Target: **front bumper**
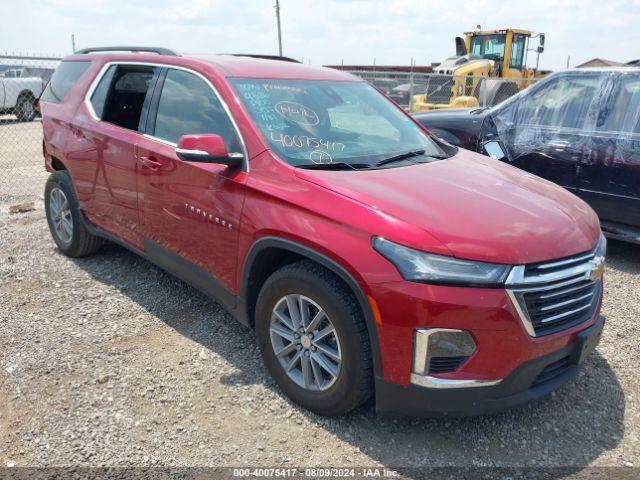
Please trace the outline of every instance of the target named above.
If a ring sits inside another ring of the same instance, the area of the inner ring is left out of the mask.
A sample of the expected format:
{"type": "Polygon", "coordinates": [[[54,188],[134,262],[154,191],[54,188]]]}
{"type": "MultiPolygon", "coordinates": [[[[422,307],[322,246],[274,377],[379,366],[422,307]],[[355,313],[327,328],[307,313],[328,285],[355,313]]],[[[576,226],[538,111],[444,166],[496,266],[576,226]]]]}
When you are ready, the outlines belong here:
{"type": "Polygon", "coordinates": [[[497,412],[524,404],[548,394],[577,375],[584,360],[595,348],[599,342],[605,319],[600,315],[594,324],[578,333],[572,343],[558,350],[523,363],[505,378],[494,385],[469,388],[428,388],[415,385],[403,386],[376,377],[376,408],[381,413],[415,416],[467,416],[487,414],[497,412]]]}

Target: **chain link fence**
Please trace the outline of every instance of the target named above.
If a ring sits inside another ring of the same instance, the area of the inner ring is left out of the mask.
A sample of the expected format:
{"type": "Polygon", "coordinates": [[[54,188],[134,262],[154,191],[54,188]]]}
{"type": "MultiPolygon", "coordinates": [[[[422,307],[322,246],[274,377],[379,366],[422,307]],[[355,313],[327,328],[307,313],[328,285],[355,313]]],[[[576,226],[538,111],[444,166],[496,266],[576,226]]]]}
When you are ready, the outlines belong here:
{"type": "Polygon", "coordinates": [[[536,79],[516,79],[490,78],[483,76],[461,75],[446,75],[430,73],[416,73],[392,71],[366,71],[358,70],[351,73],[367,81],[382,91],[399,104],[412,113],[437,109],[450,108],[465,108],[491,107],[496,105],[531,85],[536,79]]]}
{"type": "MultiPolygon", "coordinates": [[[[59,63],[59,58],[54,56],[29,56],[6,54],[0,56],[0,204],[13,204],[37,199],[42,195],[46,173],[43,166],[41,121],[35,108],[35,102],[59,63]]],[[[493,106],[529,86],[534,80],[491,79],[484,77],[446,75],[392,71],[359,71],[350,72],[374,85],[410,112],[415,112],[454,107],[482,107],[493,106]]]]}
{"type": "Polygon", "coordinates": [[[3,54],[0,57],[0,204],[13,204],[38,199],[42,194],[47,175],[44,169],[42,150],[42,127],[35,103],[59,62],[58,57],[3,54]]]}

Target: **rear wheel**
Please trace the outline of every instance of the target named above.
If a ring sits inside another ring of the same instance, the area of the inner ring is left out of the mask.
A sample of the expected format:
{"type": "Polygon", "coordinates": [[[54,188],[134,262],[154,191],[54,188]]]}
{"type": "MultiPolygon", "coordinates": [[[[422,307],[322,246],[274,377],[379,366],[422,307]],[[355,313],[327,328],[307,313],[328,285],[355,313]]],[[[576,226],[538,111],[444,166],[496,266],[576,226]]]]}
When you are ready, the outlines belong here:
{"type": "Polygon", "coordinates": [[[35,99],[32,95],[28,94],[22,94],[18,99],[16,103],[15,112],[17,117],[19,121],[33,121],[37,115],[37,111],[35,107],[35,99]]]}
{"type": "Polygon", "coordinates": [[[372,392],[372,375],[371,352],[368,334],[361,310],[352,293],[343,282],[329,271],[310,261],[302,261],[284,267],[273,274],[265,283],[260,293],[256,307],[256,334],[264,360],[271,374],[281,388],[293,401],[318,414],[332,416],[346,413],[360,405],[370,397],[372,392]]]}
{"type": "Polygon", "coordinates": [[[98,250],[102,243],[102,239],[91,234],[86,228],[82,220],[81,213],[69,175],[66,171],[59,171],[51,174],[47,181],[45,188],[45,209],[50,232],[56,244],[62,253],[71,257],[77,257],[89,255],[98,250]]]}

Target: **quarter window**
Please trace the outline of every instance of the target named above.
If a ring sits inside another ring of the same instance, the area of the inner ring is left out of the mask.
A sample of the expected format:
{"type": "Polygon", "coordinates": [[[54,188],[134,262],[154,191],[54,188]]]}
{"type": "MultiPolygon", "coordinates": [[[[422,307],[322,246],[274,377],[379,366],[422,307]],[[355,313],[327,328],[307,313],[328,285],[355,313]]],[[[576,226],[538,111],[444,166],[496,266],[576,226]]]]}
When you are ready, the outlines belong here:
{"type": "Polygon", "coordinates": [[[71,88],[87,69],[90,65],[90,61],[63,61],[55,71],[50,81],[47,85],[40,98],[40,101],[55,103],[59,103],[63,100],[67,93],[71,88]]]}
{"type": "Polygon", "coordinates": [[[238,138],[233,125],[229,117],[211,87],[201,78],[191,73],[180,70],[169,69],[166,76],[158,105],[154,136],[176,144],[182,135],[191,134],[207,133],[220,135],[225,141],[228,151],[233,152],[241,151],[238,138]]]}

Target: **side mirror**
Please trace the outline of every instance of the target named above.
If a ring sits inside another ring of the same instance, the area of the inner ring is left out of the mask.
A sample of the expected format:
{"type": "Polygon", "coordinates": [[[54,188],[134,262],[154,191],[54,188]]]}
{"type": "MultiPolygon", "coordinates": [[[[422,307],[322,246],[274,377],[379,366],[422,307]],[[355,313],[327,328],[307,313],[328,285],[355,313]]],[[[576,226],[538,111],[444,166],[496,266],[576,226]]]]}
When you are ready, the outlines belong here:
{"type": "Polygon", "coordinates": [[[243,153],[229,153],[222,137],[215,134],[189,134],[180,137],[176,151],[177,156],[183,161],[224,164],[232,168],[237,168],[241,166],[244,159],[243,153]]]}
{"type": "Polygon", "coordinates": [[[498,160],[503,160],[506,156],[499,142],[495,141],[489,141],[484,144],[483,148],[486,154],[492,158],[498,160]]]}

